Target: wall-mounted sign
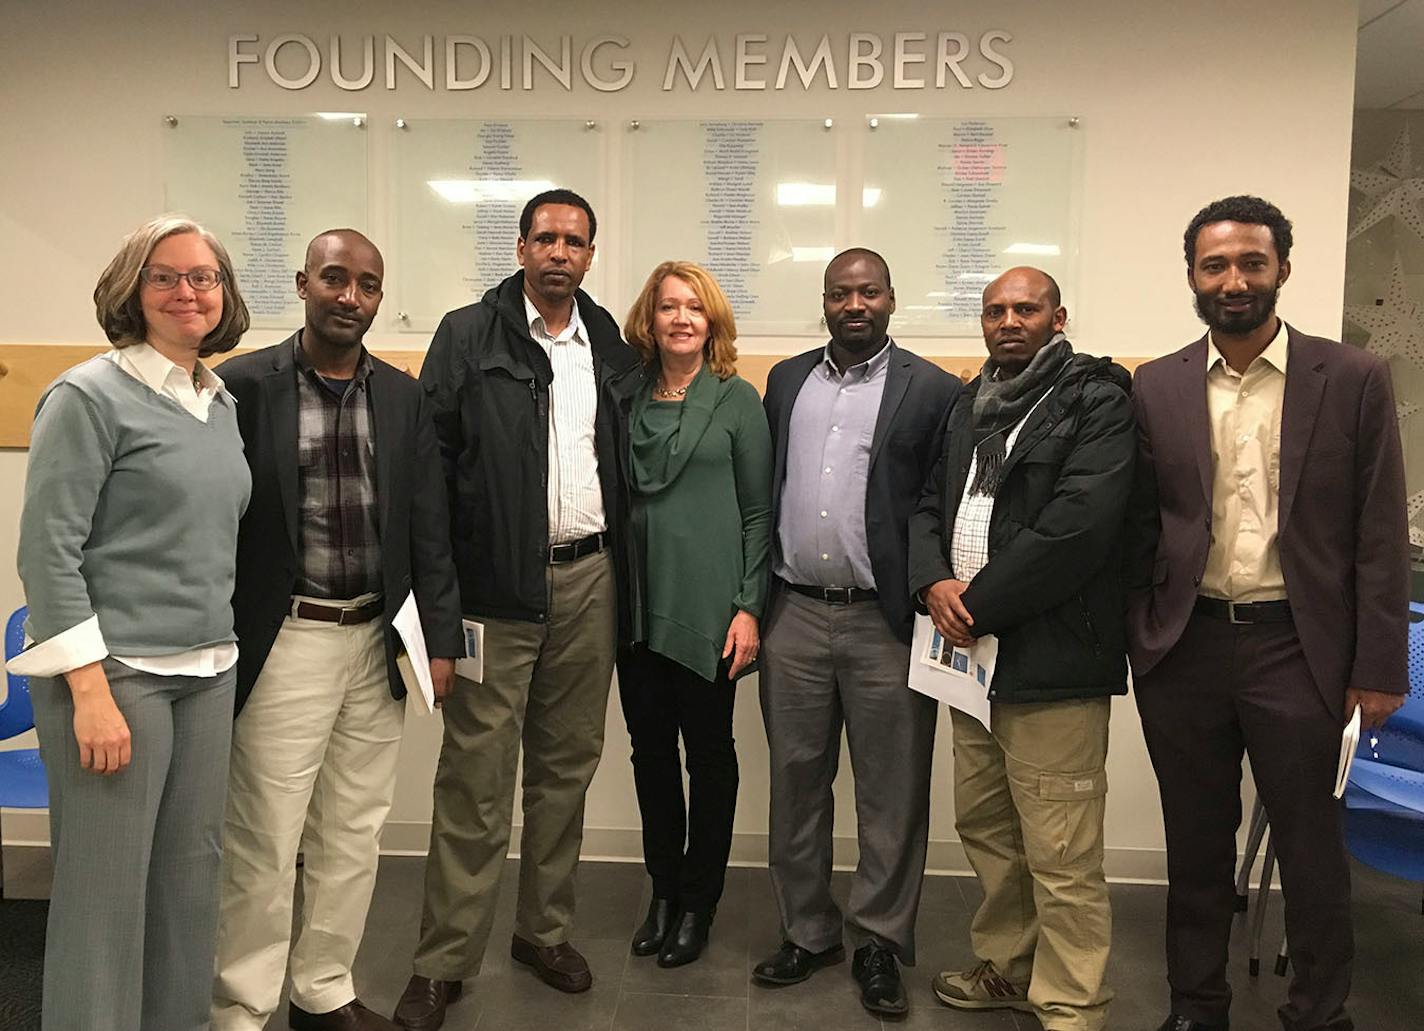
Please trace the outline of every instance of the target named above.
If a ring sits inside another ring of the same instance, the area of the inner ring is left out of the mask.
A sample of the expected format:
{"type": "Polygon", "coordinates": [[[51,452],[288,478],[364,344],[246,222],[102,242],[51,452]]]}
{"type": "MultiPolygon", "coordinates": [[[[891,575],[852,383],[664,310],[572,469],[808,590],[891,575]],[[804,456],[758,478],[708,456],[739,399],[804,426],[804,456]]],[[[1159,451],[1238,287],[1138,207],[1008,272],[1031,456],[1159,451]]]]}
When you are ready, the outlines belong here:
{"type": "MultiPolygon", "coordinates": [[[[531,36],[422,35],[413,47],[391,35],[346,38],[334,34],[322,42],[302,32],[267,37],[246,33],[227,38],[228,85],[234,90],[264,79],[287,91],[305,89],[323,77],[342,90],[361,91],[380,81],[387,91],[406,85],[431,91],[574,89],[576,82],[599,92],[620,92],[632,83],[639,71],[639,59],[626,36],[604,35],[580,41],[563,34],[550,47],[531,36]]],[[[1003,88],[1012,81],[1015,67],[1003,48],[1013,40],[1009,32],[995,28],[972,37],[962,32],[851,32],[843,39],[826,34],[804,44],[791,35],[747,33],[687,42],[675,35],[657,60],[662,91],[754,91],[795,89],[868,90],[887,83],[897,90],[1003,88]]]]}

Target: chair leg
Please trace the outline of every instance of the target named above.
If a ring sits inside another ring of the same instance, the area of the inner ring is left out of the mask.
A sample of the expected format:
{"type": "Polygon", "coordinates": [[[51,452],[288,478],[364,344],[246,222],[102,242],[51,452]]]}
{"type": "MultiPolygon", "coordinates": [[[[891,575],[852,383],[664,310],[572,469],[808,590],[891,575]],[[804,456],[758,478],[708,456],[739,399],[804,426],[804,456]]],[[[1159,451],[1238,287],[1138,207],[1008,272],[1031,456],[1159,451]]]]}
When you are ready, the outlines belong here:
{"type": "Polygon", "coordinates": [[[1251,977],[1258,977],[1260,968],[1260,948],[1263,932],[1266,909],[1274,871],[1275,857],[1272,840],[1268,836],[1266,840],[1262,875],[1257,894],[1257,902],[1252,921],[1248,970],[1251,977]]]}
{"type": "Polygon", "coordinates": [[[1246,913],[1249,907],[1249,878],[1267,829],[1267,818],[1263,803],[1258,796],[1254,803],[1249,824],[1248,835],[1245,851],[1236,884],[1235,910],[1239,913],[1246,913]]]}
{"type": "Polygon", "coordinates": [[[1274,968],[1274,973],[1278,976],[1284,977],[1289,969],[1288,940],[1287,936],[1283,933],[1282,942],[1275,961],[1274,968]]]}

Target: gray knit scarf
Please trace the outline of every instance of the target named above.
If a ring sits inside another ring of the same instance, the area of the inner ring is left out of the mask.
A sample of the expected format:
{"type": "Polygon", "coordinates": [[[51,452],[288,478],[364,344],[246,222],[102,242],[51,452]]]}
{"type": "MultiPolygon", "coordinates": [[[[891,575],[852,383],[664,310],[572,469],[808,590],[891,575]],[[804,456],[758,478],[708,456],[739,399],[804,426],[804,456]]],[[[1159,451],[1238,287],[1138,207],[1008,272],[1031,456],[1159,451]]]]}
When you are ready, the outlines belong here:
{"type": "Polygon", "coordinates": [[[972,407],[972,434],[976,450],[977,466],[971,494],[994,497],[999,487],[1006,454],[1007,436],[1014,426],[1027,415],[1052,387],[1071,359],[1074,351],[1062,332],[1055,334],[1034,356],[1023,371],[1010,379],[997,379],[998,367],[992,358],[985,361],[981,374],[981,382],[972,407]]]}

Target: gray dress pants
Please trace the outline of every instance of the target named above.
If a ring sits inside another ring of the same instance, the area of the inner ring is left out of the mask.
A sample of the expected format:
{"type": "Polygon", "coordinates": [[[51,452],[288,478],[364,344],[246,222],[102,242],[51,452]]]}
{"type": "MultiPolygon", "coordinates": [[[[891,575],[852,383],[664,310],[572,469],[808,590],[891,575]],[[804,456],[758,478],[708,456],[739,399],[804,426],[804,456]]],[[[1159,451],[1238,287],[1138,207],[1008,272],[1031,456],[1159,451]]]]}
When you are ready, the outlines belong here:
{"type": "Polygon", "coordinates": [[[55,867],[48,921],[41,1020],[46,1031],[192,1031],[208,1028],[221,866],[221,841],[236,674],[234,668],[214,677],[162,676],[139,672],[107,658],[103,664],[116,704],[129,725],[133,760],[125,770],[107,777],[82,769],[73,730],[74,705],[64,678],[34,678],[32,688],[36,728],[49,783],[51,834],[55,867]]]}
{"type": "Polygon", "coordinates": [[[906,965],[915,963],[914,929],[926,856],[933,737],[937,712],[933,700],[908,688],[909,647],[893,634],[875,600],[839,606],[783,590],[775,592],[763,630],[761,700],[770,753],[770,869],[785,939],[815,953],[841,944],[846,929],[855,947],[872,940],[893,950],[906,965]],[[855,786],[859,856],[844,917],[831,895],[833,799],[843,725],[848,741],[855,786]]]}

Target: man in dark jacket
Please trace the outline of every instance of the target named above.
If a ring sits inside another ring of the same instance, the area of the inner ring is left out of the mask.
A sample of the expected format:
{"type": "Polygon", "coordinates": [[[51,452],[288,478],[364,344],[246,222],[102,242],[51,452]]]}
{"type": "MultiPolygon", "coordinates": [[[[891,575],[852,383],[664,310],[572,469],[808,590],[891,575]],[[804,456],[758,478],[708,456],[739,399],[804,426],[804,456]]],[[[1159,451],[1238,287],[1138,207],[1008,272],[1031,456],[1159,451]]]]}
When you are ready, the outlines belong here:
{"type": "Polygon", "coordinates": [[[1013,1008],[1034,1013],[1049,1031],[1096,1031],[1104,1026],[1110,993],[1103,985],[1111,938],[1111,915],[1102,864],[1110,696],[1127,691],[1120,540],[1133,474],[1135,442],[1128,373],[1108,360],[1074,353],[1062,331],[1068,317],[1053,279],[1037,269],[1017,267],[985,288],[981,321],[990,359],[949,416],[942,452],[910,526],[910,586],[947,642],[966,648],[990,634],[998,640],[997,661],[989,684],[990,726],[953,709],[956,827],[985,894],[970,929],[976,962],[964,971],[944,971],[933,980],[942,1002],[961,1009],[1013,1008]]]}
{"type": "Polygon", "coordinates": [[[484,625],[483,681],[460,681],[445,704],[444,739],[434,786],[434,808],[421,931],[412,977],[394,1015],[398,1024],[415,1030],[440,1027],[449,1003],[481,968],[509,839],[517,762],[523,744],[523,822],[520,881],[511,954],[553,987],[574,993],[593,983],[587,963],[570,942],[585,793],[600,758],[620,611],[636,583],[626,527],[627,416],[642,368],[610,314],[577,289],[593,257],[596,220],[586,199],[557,189],[532,198],[522,213],[517,254],[523,269],[488,292],[480,302],[446,314],[435,335],[420,377],[432,409],[450,493],[453,547],[464,615],[484,625]]]}
{"type": "Polygon", "coordinates": [[[237,701],[224,832],[224,882],[211,1023],[223,1031],[258,1031],[278,1007],[286,974],[291,975],[290,1027],[304,1031],[393,1028],[357,1000],[351,975],[377,873],[380,834],[392,801],[403,725],[405,685],[395,663],[400,645],[391,622],[413,591],[437,696],[447,693],[462,644],[444,485],[438,471],[438,450],[421,389],[408,375],[369,355],[362,343],[382,301],[383,259],[373,243],[354,230],[332,230],[312,240],[295,286],[305,305],[305,326],[284,342],[225,362],[221,373],[234,399],[254,491],[238,534],[234,624],[239,640],[237,701]],[[297,852],[305,841],[304,897],[288,961],[297,852]]]}
{"type": "Polygon", "coordinates": [[[823,307],[830,338],[826,345],[778,363],[770,372],[764,401],[773,439],[772,565],[776,576],[763,627],[761,699],[770,756],[770,872],[782,923],[783,945],[753,968],[753,979],[764,986],[782,986],[804,981],[818,969],[845,959],[844,937],[854,943],[852,969],[867,1011],[899,1019],[909,1008],[898,964],[915,961],[915,929],[927,846],[930,780],[936,712],[932,699],[906,689],[914,611],[906,590],[906,532],[916,496],[935,458],[940,426],[961,385],[942,369],[897,345],[887,331],[896,304],[888,265],[880,254],[854,247],[831,260],[824,275],[823,307]],[[831,895],[833,786],[844,727],[856,780],[857,834],[860,858],[844,911],[831,895]]]}

